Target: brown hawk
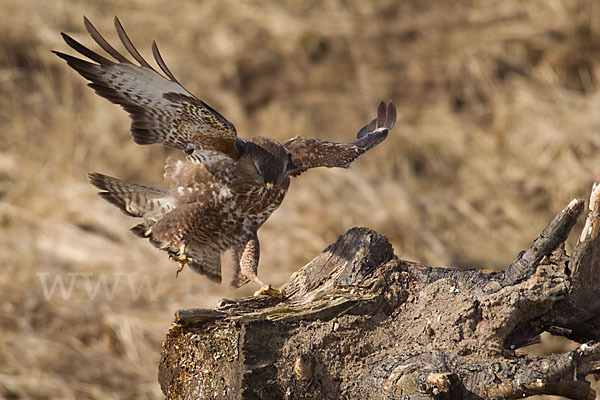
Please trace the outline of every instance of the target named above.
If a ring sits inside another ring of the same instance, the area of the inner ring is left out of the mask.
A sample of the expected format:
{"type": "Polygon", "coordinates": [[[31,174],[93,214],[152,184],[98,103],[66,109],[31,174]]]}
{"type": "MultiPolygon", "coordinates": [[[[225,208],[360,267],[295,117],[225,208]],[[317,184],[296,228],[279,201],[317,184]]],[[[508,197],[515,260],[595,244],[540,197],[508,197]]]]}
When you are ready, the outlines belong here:
{"type": "Polygon", "coordinates": [[[245,140],[237,136],[235,127],[218,112],[186,90],[169,71],[154,41],[152,45],[153,55],[164,76],[156,70],[143,58],[130,41],[119,21],[115,16],[116,31],[125,48],[140,65],[134,64],[106,41],[85,16],[84,25],[95,42],[118,62],[108,59],[84,46],[66,34],[61,34],[68,45],[92,62],[59,52],[53,51],[86,79],[97,94],[123,107],[132,119],[130,132],[134,142],[140,144],[161,143],[170,148],[183,150],[187,156],[185,161],[168,158],[163,175],[170,188],[166,190],[135,184],[97,173],[89,174],[90,182],[103,191],[98,194],[130,216],[141,218],[141,223],[132,228],[133,233],[144,238],[179,262],[178,274],[186,264],[196,272],[216,282],[221,282],[221,252],[233,248],[236,268],[232,285],[239,287],[253,280],[263,288],[259,292],[281,297],[281,293],[258,279],[259,245],[257,230],[280,205],[289,187],[290,179],[313,167],[348,167],[350,163],[386,138],[396,119],[396,110],[393,104],[381,102],[377,109],[377,118],[359,131],[356,140],[345,144],[316,139],[294,138],[282,144],[272,139],[260,136],[245,140]]]}

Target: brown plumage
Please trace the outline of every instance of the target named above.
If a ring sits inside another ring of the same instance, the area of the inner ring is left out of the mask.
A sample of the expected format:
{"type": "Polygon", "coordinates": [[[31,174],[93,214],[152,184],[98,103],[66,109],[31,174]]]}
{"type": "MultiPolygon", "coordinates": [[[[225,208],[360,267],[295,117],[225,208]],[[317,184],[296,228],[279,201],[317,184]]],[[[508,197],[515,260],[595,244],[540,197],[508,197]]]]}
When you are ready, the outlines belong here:
{"type": "MultiPolygon", "coordinates": [[[[135,65],[106,41],[84,16],[84,25],[96,43],[118,62],[108,59],[85,47],[66,34],[61,34],[68,45],[95,63],[59,52],[54,52],[90,82],[90,86],[101,96],[123,107],[132,119],[130,134],[137,144],[161,143],[166,146],[185,151],[186,160],[167,159],[164,176],[169,185],[168,191],[127,182],[97,173],[89,174],[90,182],[101,190],[100,195],[129,215],[143,220],[131,230],[137,235],[145,238],[180,263],[179,272],[185,265],[217,282],[221,281],[220,255],[224,250],[233,249],[236,262],[236,270],[232,284],[238,288],[251,280],[265,286],[256,275],[260,253],[257,230],[282,202],[290,183],[290,176],[296,176],[311,168],[322,166],[347,168],[354,160],[385,139],[396,122],[396,110],[393,104],[381,102],[377,109],[377,118],[359,131],[356,140],[344,144],[316,139],[294,138],[282,144],[270,138],[256,137],[246,140],[238,137],[234,126],[215,110],[183,88],[168,69],[153,41],[152,50],[156,62],[166,77],[157,72],[134,48],[117,17],[114,22],[117,33],[126,50],[140,65],[135,65]]],[[[280,293],[269,288],[266,292],[276,296],[280,293]]]]}

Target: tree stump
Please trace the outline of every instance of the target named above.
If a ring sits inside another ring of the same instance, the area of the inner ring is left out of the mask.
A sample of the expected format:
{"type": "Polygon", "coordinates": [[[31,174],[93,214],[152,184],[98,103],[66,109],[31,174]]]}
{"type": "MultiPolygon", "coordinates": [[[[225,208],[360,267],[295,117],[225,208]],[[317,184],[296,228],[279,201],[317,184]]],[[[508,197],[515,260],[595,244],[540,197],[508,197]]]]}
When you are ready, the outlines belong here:
{"type": "Polygon", "coordinates": [[[575,399],[595,399],[595,394],[585,376],[600,372],[600,221],[600,187],[596,181],[592,189],[586,223],[577,245],[569,257],[563,244],[584,207],[584,200],[573,200],[554,218],[538,238],[503,272],[435,268],[397,259],[387,238],[366,228],[353,228],[292,276],[283,288],[285,299],[258,297],[224,300],[213,310],[201,309],[179,310],[163,344],[158,380],[167,398],[254,399],[515,399],[537,394],[553,394],[575,399]],[[542,357],[530,357],[514,350],[535,343],[544,330],[585,344],[570,352],[542,357]]]}

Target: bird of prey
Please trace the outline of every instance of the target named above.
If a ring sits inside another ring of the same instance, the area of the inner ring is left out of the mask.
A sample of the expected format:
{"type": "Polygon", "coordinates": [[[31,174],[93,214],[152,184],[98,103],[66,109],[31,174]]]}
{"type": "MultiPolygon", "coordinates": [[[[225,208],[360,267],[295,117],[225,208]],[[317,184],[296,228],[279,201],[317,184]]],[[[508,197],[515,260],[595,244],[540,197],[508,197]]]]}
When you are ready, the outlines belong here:
{"type": "Polygon", "coordinates": [[[89,173],[90,183],[102,190],[99,195],[133,217],[141,218],[141,222],[131,229],[133,233],[149,241],[179,263],[177,274],[187,265],[196,272],[215,282],[221,282],[221,253],[233,248],[236,269],[231,284],[237,288],[253,280],[262,288],[256,293],[282,297],[282,292],[267,285],[257,277],[259,246],[257,231],[282,202],[290,184],[290,178],[299,175],[308,169],[321,166],[346,168],[364,153],[384,140],[396,122],[396,109],[392,103],[379,102],[376,118],[360,130],[355,140],[346,144],[316,139],[296,137],[282,143],[270,138],[258,136],[247,140],[238,137],[234,125],[213,108],[187,91],[171,73],[160,54],[155,42],[152,43],[152,53],[164,76],[151,66],[135,48],[116,17],[114,23],[120,40],[137,65],[109,44],[85,16],[84,25],[92,38],[114,61],[91,50],[62,32],[65,42],[87,60],[56,51],[53,52],[86,79],[97,94],[124,108],[131,118],[130,134],[136,144],[161,143],[165,146],[185,152],[185,160],[167,159],[164,176],[169,186],[167,190],[152,188],[96,173],[89,173]]]}

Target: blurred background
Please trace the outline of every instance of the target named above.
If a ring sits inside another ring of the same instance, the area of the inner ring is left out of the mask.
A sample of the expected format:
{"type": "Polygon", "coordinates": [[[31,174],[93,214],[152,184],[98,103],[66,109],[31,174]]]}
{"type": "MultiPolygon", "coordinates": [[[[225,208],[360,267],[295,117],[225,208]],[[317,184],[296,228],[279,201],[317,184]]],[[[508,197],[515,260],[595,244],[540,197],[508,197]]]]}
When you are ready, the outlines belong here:
{"type": "Polygon", "coordinates": [[[230,255],[224,257],[224,285],[218,286],[186,270],[176,279],[176,262],[127,231],[137,222],[98,197],[85,178],[90,170],[162,188],[162,169],[167,155],[182,156],[159,145],[139,146],[130,141],[127,113],[97,96],[51,49],[73,53],[60,38],[61,30],[97,50],[84,28],[81,16],[86,15],[115,47],[120,48],[112,23],[117,13],[138,50],[151,60],[150,40],[155,39],[171,71],[186,88],[221,112],[236,125],[240,137],[264,135],[283,140],[298,135],[350,142],[360,127],[374,117],[378,100],[393,100],[399,109],[398,122],[390,137],[347,170],[316,169],[294,179],[285,201],[259,232],[262,250],[259,276],[277,286],[352,226],[368,226],[388,236],[400,258],[441,266],[502,269],[537,236],[554,215],[574,197],[585,198],[600,169],[600,91],[600,3],[594,0],[475,0],[449,1],[421,0],[387,1],[214,0],[175,2],[165,0],[91,1],[42,1],[0,0],[0,249],[0,398],[129,399],[162,399],[156,376],[162,341],[177,308],[213,307],[219,299],[249,295],[256,287],[233,290],[227,284],[231,276],[230,255]]]}

